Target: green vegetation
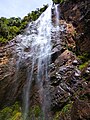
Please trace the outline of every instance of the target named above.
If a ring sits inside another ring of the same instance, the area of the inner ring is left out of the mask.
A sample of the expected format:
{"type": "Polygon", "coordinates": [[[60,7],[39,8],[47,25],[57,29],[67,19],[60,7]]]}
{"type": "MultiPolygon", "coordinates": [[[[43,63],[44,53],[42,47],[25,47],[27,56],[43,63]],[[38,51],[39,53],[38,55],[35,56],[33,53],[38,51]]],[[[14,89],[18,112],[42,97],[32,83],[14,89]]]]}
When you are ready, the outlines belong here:
{"type": "MultiPolygon", "coordinates": [[[[22,120],[22,113],[21,108],[18,102],[17,101],[14,105],[7,107],[6,107],[0,111],[0,120],[22,120]]],[[[41,111],[40,106],[36,105],[32,107],[31,106],[27,120],[29,120],[35,118],[35,120],[39,120],[41,117],[42,119],[43,120],[44,115],[43,114],[41,111]]]]}
{"type": "Polygon", "coordinates": [[[83,54],[78,56],[79,59],[84,63],[88,61],[89,59],[90,61],[90,53],[83,53],[83,54]]]}
{"type": "Polygon", "coordinates": [[[55,4],[62,3],[66,1],[67,0],[52,0],[55,4]]]}
{"type": "Polygon", "coordinates": [[[81,55],[77,57],[83,62],[81,63],[83,64],[79,65],[79,69],[82,70],[87,67],[87,66],[90,62],[90,53],[84,53],[81,55]]]}
{"type": "Polygon", "coordinates": [[[0,120],[20,120],[21,118],[21,113],[19,103],[16,102],[13,106],[7,107],[0,111],[0,120]]]}
{"type": "Polygon", "coordinates": [[[19,18],[12,17],[8,19],[4,17],[1,17],[0,20],[0,44],[5,43],[6,43],[10,40],[12,39],[17,35],[23,32],[24,30],[27,26],[29,22],[34,21],[45,11],[48,6],[49,5],[44,5],[43,7],[34,11],[33,11],[26,16],[22,19],[18,17],[19,18]]]}
{"type": "MultiPolygon", "coordinates": [[[[43,115],[42,114],[41,110],[39,106],[36,105],[34,106],[30,109],[29,118],[30,119],[32,119],[34,116],[35,120],[37,120],[41,118],[39,117],[43,115]]],[[[42,120],[43,120],[43,119],[42,118],[42,120]]]]}
{"type": "Polygon", "coordinates": [[[79,69],[82,70],[87,67],[87,66],[89,62],[86,62],[84,63],[80,65],[79,64],[79,69]]]}
{"type": "Polygon", "coordinates": [[[53,120],[59,120],[60,118],[60,116],[68,115],[71,110],[73,102],[71,103],[69,103],[63,107],[61,111],[56,112],[55,116],[53,120]]]}
{"type": "Polygon", "coordinates": [[[76,0],[51,0],[56,4],[60,4],[58,3],[63,4],[61,3],[69,1],[76,2],[76,0]]]}
{"type": "Polygon", "coordinates": [[[61,112],[63,113],[67,113],[71,110],[72,104],[71,102],[70,104],[68,104],[65,106],[63,108],[61,112]]]}

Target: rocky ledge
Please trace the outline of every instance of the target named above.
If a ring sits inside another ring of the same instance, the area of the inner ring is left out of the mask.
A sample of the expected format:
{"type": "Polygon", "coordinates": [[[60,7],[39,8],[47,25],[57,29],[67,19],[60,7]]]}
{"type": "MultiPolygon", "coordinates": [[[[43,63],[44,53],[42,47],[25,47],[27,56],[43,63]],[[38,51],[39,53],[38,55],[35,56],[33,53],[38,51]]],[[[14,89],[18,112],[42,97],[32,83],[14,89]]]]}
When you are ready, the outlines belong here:
{"type": "MultiPolygon", "coordinates": [[[[59,37],[55,38],[54,39],[55,33],[52,33],[52,46],[53,44],[52,50],[51,61],[49,73],[50,79],[48,86],[49,91],[50,89],[51,103],[51,107],[52,115],[54,116],[54,120],[89,120],[90,118],[90,62],[88,58],[86,62],[87,63],[83,63],[82,59],[86,58],[80,59],[81,58],[75,55],[79,54],[80,55],[85,52],[90,53],[90,49],[89,42],[90,44],[89,31],[89,26],[88,26],[90,21],[89,14],[90,10],[89,9],[90,4],[89,0],[77,0],[77,2],[73,2],[72,0],[62,3],[59,9],[61,9],[62,16],[62,20],[60,20],[60,25],[64,25],[64,31],[60,32],[61,33],[57,32],[59,37]]],[[[19,58],[17,53],[15,52],[17,48],[17,43],[21,41],[15,37],[8,45],[1,47],[0,48],[0,108],[11,105],[16,101],[20,101],[21,102],[23,87],[27,78],[27,66],[31,67],[31,64],[29,59],[28,58],[24,61],[18,63],[19,58]]],[[[33,81],[32,88],[32,93],[31,98],[34,97],[34,103],[32,99],[31,103],[35,105],[39,103],[38,90],[33,81]]],[[[24,52],[29,52],[30,48],[26,48],[24,52]]],[[[36,72],[37,66],[36,67],[34,71],[36,72]]],[[[45,83],[44,82],[44,87],[46,87],[45,83]]]]}

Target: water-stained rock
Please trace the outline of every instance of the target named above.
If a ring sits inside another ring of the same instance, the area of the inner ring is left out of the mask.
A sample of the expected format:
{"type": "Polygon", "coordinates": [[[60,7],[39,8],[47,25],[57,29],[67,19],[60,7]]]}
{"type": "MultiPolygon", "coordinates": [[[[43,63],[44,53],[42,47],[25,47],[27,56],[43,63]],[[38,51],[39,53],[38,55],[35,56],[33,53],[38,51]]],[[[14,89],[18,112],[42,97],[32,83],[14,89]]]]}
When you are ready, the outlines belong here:
{"type": "MultiPolygon", "coordinates": [[[[67,105],[72,103],[72,105],[69,110],[71,110],[69,114],[63,113],[63,116],[60,112],[60,116],[58,120],[89,120],[90,118],[90,88],[90,67],[89,63],[81,72],[79,69],[79,61],[75,54],[76,50],[76,49],[81,51],[79,52],[83,52],[85,51],[90,52],[90,47],[89,43],[90,43],[88,31],[90,27],[85,26],[88,25],[90,21],[89,20],[89,8],[90,2],[86,0],[87,1],[82,1],[78,0],[77,2],[73,1],[67,1],[62,4],[61,5],[61,12],[63,15],[63,20],[59,20],[60,26],[60,31],[55,31],[56,29],[52,31],[51,36],[52,51],[51,56],[51,62],[49,65],[48,71],[49,75],[48,74],[49,80],[47,85],[47,79],[45,82],[45,76],[43,76],[42,83],[43,89],[44,87],[46,93],[45,97],[50,97],[50,101],[51,109],[54,112],[61,111],[67,105]]],[[[17,35],[17,38],[12,40],[8,45],[1,47],[0,48],[0,108],[14,103],[14,101],[19,100],[21,101],[22,97],[23,86],[25,86],[28,73],[31,71],[32,62],[30,57],[28,53],[30,53],[31,49],[29,45],[28,46],[24,46],[23,50],[25,54],[22,54],[21,57],[19,56],[22,52],[21,46],[24,44],[20,44],[22,40],[17,35]],[[29,71],[28,70],[29,67],[29,71]]],[[[42,91],[42,87],[40,90],[36,84],[37,74],[37,63],[36,63],[34,68],[34,72],[32,81],[30,97],[31,101],[31,105],[40,104],[43,102],[43,98],[39,99],[39,92],[42,91]]],[[[35,28],[34,31],[29,31],[27,34],[28,37],[31,34],[37,34],[37,32],[35,28]]],[[[56,20],[54,15],[53,21],[54,20],[56,20]]],[[[30,45],[33,42],[31,41],[30,45]]]]}

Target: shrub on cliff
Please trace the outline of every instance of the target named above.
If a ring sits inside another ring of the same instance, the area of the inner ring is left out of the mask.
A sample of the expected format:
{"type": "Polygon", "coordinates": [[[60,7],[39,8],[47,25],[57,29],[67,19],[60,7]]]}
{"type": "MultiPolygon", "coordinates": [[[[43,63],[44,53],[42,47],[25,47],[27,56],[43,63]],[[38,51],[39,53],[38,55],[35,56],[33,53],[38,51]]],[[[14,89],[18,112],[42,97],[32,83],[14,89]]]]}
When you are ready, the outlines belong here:
{"type": "Polygon", "coordinates": [[[21,113],[19,104],[16,102],[13,106],[7,107],[1,110],[0,113],[0,120],[20,120],[21,118],[21,113]]]}
{"type": "Polygon", "coordinates": [[[67,0],[51,0],[56,4],[61,3],[67,0]]]}

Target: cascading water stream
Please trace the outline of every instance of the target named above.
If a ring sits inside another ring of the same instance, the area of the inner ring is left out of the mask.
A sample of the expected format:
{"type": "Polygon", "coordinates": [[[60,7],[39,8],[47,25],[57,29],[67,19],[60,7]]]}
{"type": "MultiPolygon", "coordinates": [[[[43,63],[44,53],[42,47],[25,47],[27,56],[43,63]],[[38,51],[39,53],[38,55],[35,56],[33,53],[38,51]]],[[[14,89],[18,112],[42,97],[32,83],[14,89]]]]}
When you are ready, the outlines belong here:
{"type": "Polygon", "coordinates": [[[60,26],[59,21],[60,17],[58,8],[59,4],[58,3],[55,7],[56,20],[56,26],[58,31],[59,29],[59,24],[60,26]]]}
{"type": "MultiPolygon", "coordinates": [[[[40,20],[40,27],[38,29],[39,34],[38,35],[38,40],[37,40],[39,43],[39,48],[40,46],[38,53],[39,53],[38,60],[38,66],[37,79],[38,85],[40,89],[41,89],[39,94],[40,94],[41,103],[42,109],[44,115],[43,115],[45,120],[49,118],[47,117],[49,117],[47,113],[48,113],[49,109],[49,104],[50,98],[46,98],[46,94],[47,94],[45,89],[43,87],[43,83],[47,81],[49,81],[48,74],[48,67],[50,63],[51,46],[51,27],[52,29],[51,20],[51,5],[45,12],[43,17],[41,21],[39,18],[36,22],[39,22],[40,20]],[[44,75],[44,80],[43,78],[44,75]]],[[[48,93],[49,95],[49,90],[48,93]]]]}
{"type": "Polygon", "coordinates": [[[33,77],[33,73],[36,62],[37,61],[38,61],[37,64],[37,79],[36,83],[37,83],[39,90],[40,88],[39,93],[39,95],[42,108],[43,116],[45,120],[46,118],[47,113],[46,112],[48,108],[49,110],[49,105],[46,99],[46,98],[45,94],[46,95],[45,91],[46,92],[43,87],[43,84],[44,80],[47,81],[49,80],[48,75],[48,67],[50,62],[51,46],[51,26],[52,28],[51,21],[51,6],[34,22],[32,23],[34,24],[30,24],[28,30],[27,28],[26,34],[28,33],[28,37],[27,35],[21,37],[22,39],[22,44],[25,44],[23,45],[28,46],[30,42],[30,44],[31,50],[29,54],[25,57],[29,57],[27,56],[32,55],[30,56],[32,60],[31,70],[29,67],[28,70],[28,75],[27,82],[25,86],[24,93],[24,120],[28,119],[27,118],[27,115],[29,110],[30,100],[29,102],[30,96],[30,91],[33,77]],[[24,43],[25,40],[29,42],[24,43]],[[43,81],[43,76],[45,77],[43,81]]]}
{"type": "MultiPolygon", "coordinates": [[[[45,12],[34,22],[30,23],[27,29],[25,34],[19,36],[19,39],[21,39],[21,42],[19,43],[18,44],[17,50],[19,50],[19,61],[20,59],[19,63],[22,59],[26,60],[28,58],[30,59],[31,67],[29,65],[26,72],[27,72],[27,78],[26,83],[24,87],[24,95],[23,99],[24,103],[24,114],[23,119],[26,120],[28,119],[28,114],[30,106],[30,97],[31,87],[34,77],[34,69],[36,64],[37,66],[37,79],[35,80],[37,85],[39,89],[39,95],[41,107],[43,114],[43,118],[40,119],[43,120],[52,120],[49,114],[50,110],[50,97],[48,85],[49,81],[49,75],[48,70],[49,72],[49,67],[51,60],[51,55],[52,53],[51,48],[52,50],[51,39],[52,32],[54,28],[53,24],[52,26],[52,21],[51,10],[52,6],[49,6],[45,12]],[[30,49],[30,51],[29,52],[25,52],[25,49],[30,49]]],[[[56,24],[57,28],[56,31],[58,31],[59,27],[59,14],[56,5],[55,9],[56,13],[56,24]]]]}

